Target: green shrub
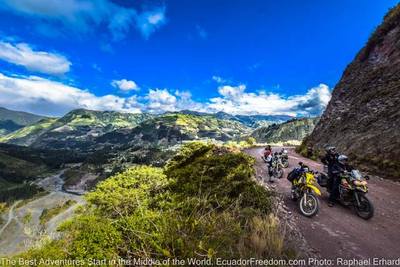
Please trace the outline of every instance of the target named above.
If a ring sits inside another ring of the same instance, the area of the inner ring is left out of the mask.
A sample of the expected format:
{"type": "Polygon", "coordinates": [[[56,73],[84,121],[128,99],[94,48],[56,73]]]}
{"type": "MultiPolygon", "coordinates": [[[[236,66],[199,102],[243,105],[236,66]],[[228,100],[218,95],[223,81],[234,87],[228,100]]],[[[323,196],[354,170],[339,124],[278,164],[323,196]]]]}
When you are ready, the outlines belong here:
{"type": "Polygon", "coordinates": [[[80,259],[95,258],[99,259],[134,258],[152,258],[161,259],[173,257],[183,259],[190,258],[214,258],[267,257],[286,257],[287,251],[283,243],[283,235],[276,218],[271,215],[271,194],[254,181],[253,159],[245,154],[209,144],[191,143],[184,146],[176,156],[172,158],[164,169],[145,166],[134,167],[122,173],[109,178],[97,185],[95,190],[87,194],[86,199],[88,204],[77,217],[61,226],[60,230],[64,232],[64,238],[47,244],[41,249],[34,249],[22,255],[24,257],[40,257],[80,259]]]}

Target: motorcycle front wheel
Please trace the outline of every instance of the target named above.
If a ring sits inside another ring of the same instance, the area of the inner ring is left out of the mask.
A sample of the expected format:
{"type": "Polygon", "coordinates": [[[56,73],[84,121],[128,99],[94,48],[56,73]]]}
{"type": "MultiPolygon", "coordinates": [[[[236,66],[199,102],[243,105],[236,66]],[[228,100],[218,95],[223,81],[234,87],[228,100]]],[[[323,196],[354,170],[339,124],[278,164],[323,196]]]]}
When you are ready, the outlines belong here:
{"type": "Polygon", "coordinates": [[[357,205],[356,203],[355,207],[357,215],[365,220],[368,220],[373,217],[374,213],[374,209],[373,205],[369,199],[364,195],[363,194],[359,194],[358,196],[360,204],[361,205],[357,205]]]}
{"type": "Polygon", "coordinates": [[[302,197],[299,202],[299,207],[300,211],[304,216],[309,217],[315,216],[318,213],[319,209],[319,203],[318,199],[314,194],[310,193],[304,193],[302,197]]]}

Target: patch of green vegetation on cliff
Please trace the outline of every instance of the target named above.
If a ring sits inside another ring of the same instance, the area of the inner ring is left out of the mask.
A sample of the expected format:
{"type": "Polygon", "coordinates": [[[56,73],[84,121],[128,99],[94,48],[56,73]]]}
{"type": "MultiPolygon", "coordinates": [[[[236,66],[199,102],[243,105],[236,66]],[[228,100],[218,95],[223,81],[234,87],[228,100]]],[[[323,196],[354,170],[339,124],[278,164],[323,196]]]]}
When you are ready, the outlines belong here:
{"type": "Polygon", "coordinates": [[[279,257],[287,258],[294,253],[283,242],[284,237],[276,217],[272,216],[272,201],[271,194],[253,180],[254,172],[253,165],[254,159],[240,152],[234,152],[225,147],[199,143],[191,143],[184,146],[177,155],[171,159],[164,169],[145,166],[138,166],[110,178],[98,184],[95,190],[87,194],[86,198],[88,205],[73,219],[63,225],[60,230],[64,231],[64,239],[52,241],[41,248],[31,250],[18,256],[31,259],[45,258],[56,259],[86,259],[151,258],[155,259],[176,258],[208,258],[213,259],[217,257],[234,259],[254,257],[258,258],[279,257]]]}
{"type": "Polygon", "coordinates": [[[384,17],[383,21],[372,34],[369,39],[365,47],[360,53],[360,60],[362,61],[366,59],[369,55],[373,48],[378,44],[382,42],[385,37],[389,32],[391,30],[397,25],[398,21],[400,21],[400,4],[397,4],[397,5],[390,9],[388,13],[384,17]]]}

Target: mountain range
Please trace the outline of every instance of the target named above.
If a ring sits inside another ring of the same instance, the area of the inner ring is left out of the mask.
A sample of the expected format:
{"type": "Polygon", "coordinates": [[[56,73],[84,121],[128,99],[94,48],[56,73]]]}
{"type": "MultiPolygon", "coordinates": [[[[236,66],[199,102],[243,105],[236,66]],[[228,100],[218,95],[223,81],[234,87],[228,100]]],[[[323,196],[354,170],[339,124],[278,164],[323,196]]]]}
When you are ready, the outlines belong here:
{"type": "MultiPolygon", "coordinates": [[[[260,126],[266,126],[281,123],[294,118],[283,115],[233,115],[222,112],[211,114],[186,110],[179,112],[171,112],[160,114],[139,113],[135,114],[110,111],[97,111],[81,109],[76,109],[59,118],[45,118],[26,113],[22,115],[29,115],[37,120],[23,127],[19,127],[14,131],[0,137],[0,142],[37,148],[50,149],[62,149],[97,150],[99,144],[125,145],[130,142],[150,142],[160,144],[174,144],[182,141],[208,139],[221,141],[240,140],[242,136],[247,135],[260,126]]],[[[14,112],[15,122],[19,119],[20,113],[14,112]]],[[[12,115],[12,110],[7,112],[12,115]]]]}
{"type": "Polygon", "coordinates": [[[10,110],[2,107],[0,107],[0,136],[1,136],[5,135],[29,125],[33,124],[45,118],[44,116],[37,115],[25,112],[17,111],[10,110]]]}
{"type": "Polygon", "coordinates": [[[292,119],[288,121],[278,124],[273,124],[268,126],[260,127],[253,131],[251,136],[255,138],[257,142],[262,143],[286,143],[297,144],[306,137],[312,132],[319,119],[318,117],[314,118],[310,118],[292,119]]]}
{"type": "Polygon", "coordinates": [[[67,184],[74,184],[70,180],[79,181],[78,174],[94,173],[101,179],[135,164],[146,164],[161,166],[174,154],[176,149],[186,142],[193,141],[217,142],[222,143],[232,142],[238,144],[252,136],[259,142],[299,141],[312,131],[315,119],[297,119],[287,116],[247,115],[233,115],[221,112],[213,114],[185,110],[180,112],[169,112],[162,114],[139,113],[135,114],[110,111],[97,111],[80,109],[70,111],[61,118],[48,118],[7,110],[7,115],[3,118],[12,118],[17,123],[25,122],[26,126],[0,137],[0,166],[7,166],[0,174],[0,178],[7,179],[7,182],[33,179],[40,172],[46,173],[67,163],[80,163],[81,166],[66,174],[75,173],[67,184]]]}

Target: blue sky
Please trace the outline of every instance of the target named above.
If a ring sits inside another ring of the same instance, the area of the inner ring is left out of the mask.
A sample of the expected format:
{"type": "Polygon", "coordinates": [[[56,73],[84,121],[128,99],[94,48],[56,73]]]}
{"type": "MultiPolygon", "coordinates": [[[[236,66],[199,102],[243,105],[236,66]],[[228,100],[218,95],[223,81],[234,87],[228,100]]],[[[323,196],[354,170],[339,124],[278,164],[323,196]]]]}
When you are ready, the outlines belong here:
{"type": "Polygon", "coordinates": [[[53,0],[0,0],[0,106],[47,115],[59,116],[72,109],[81,107],[92,109],[132,112],[160,112],[187,109],[212,112],[219,111],[241,114],[286,114],[296,116],[319,115],[328,102],[332,89],[339,79],[344,69],[364,44],[389,8],[398,2],[391,0],[372,1],[352,0],[319,1],[215,0],[190,1],[180,0],[169,1],[53,0]]]}

